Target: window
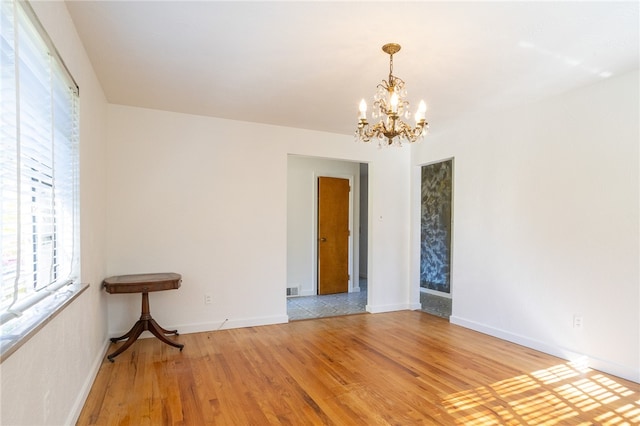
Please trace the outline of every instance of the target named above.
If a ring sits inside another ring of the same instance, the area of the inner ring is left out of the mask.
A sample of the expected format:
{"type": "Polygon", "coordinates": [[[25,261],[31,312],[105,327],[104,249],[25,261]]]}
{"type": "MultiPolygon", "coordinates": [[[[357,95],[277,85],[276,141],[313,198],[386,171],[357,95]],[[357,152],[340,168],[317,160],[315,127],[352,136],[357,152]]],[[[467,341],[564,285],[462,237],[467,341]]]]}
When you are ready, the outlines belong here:
{"type": "Polygon", "coordinates": [[[1,1],[0,41],[0,324],[2,328],[1,353],[19,337],[24,335],[73,293],[79,277],[79,240],[78,165],[79,95],[77,86],[64,65],[28,3],[21,1],[3,1],[1,1]]]}

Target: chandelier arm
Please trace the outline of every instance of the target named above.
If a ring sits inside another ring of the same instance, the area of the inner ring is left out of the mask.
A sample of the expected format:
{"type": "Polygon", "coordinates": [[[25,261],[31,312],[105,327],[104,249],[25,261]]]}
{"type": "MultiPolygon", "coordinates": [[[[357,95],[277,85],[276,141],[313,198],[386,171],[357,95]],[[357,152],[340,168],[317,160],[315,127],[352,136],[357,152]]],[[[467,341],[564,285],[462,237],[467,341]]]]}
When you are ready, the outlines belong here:
{"type": "Polygon", "coordinates": [[[356,131],[356,138],[361,141],[368,142],[367,136],[366,136],[368,129],[368,124],[365,119],[361,119],[359,122],[358,127],[356,131]]]}
{"type": "Polygon", "coordinates": [[[401,140],[405,140],[411,143],[415,142],[424,136],[425,129],[428,128],[426,121],[422,120],[417,123],[415,127],[411,127],[410,125],[394,116],[389,116],[392,122],[389,127],[382,121],[370,127],[365,119],[360,120],[356,134],[358,140],[364,142],[368,142],[375,137],[381,141],[385,139],[387,145],[394,145],[394,138],[398,138],[397,145],[401,145],[401,140]]]}

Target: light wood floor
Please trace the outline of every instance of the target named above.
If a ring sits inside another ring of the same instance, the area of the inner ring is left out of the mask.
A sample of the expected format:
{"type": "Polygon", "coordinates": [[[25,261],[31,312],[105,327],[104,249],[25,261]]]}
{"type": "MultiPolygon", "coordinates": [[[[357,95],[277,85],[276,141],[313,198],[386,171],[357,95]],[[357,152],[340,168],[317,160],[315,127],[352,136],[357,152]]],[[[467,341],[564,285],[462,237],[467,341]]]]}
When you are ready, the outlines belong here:
{"type": "Polygon", "coordinates": [[[287,324],[182,335],[175,338],[186,345],[182,352],[155,339],[141,339],[112,363],[104,361],[79,419],[79,425],[314,425],[318,424],[399,425],[619,425],[640,423],[640,385],[575,365],[559,359],[450,324],[445,320],[416,310],[372,315],[366,314],[294,322],[287,324]]]}

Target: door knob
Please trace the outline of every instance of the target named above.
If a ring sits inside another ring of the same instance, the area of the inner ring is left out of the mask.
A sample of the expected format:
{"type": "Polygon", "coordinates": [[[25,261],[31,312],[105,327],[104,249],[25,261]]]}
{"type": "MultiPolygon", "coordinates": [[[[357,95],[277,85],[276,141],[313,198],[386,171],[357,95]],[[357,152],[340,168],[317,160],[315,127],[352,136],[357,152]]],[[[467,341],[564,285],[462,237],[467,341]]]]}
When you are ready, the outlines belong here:
{"type": "Polygon", "coordinates": [[[320,242],[326,242],[327,240],[327,239],[323,237],[324,238],[320,238],[320,242]]]}

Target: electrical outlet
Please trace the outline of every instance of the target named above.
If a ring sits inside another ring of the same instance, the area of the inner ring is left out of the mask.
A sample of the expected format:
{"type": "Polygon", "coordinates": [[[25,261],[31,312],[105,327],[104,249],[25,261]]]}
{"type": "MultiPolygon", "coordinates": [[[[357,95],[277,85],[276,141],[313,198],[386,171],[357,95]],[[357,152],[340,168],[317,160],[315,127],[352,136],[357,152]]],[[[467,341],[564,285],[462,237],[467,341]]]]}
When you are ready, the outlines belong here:
{"type": "Polygon", "coordinates": [[[573,318],[573,328],[576,329],[582,329],[583,325],[583,317],[579,315],[574,315],[573,318]]]}
{"type": "Polygon", "coordinates": [[[208,305],[212,303],[212,295],[210,294],[205,294],[204,297],[204,302],[207,306],[208,305]]]}

